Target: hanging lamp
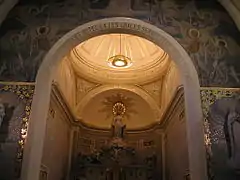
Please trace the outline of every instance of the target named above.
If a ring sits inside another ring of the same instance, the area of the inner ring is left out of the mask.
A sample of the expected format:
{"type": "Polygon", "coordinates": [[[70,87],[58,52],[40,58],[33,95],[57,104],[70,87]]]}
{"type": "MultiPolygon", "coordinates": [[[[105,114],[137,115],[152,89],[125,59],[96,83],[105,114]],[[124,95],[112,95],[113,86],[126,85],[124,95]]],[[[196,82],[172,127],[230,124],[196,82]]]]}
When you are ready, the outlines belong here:
{"type": "Polygon", "coordinates": [[[122,54],[122,46],[121,33],[119,39],[119,54],[113,56],[108,59],[108,63],[110,67],[117,68],[126,68],[131,66],[132,64],[131,59],[122,54]]]}

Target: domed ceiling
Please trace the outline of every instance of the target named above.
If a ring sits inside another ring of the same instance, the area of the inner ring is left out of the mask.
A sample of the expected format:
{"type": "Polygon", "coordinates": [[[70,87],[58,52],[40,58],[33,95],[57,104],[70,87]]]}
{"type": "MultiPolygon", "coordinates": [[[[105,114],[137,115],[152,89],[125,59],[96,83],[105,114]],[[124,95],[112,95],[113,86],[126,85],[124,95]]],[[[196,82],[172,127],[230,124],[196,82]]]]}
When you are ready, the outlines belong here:
{"type": "Polygon", "coordinates": [[[92,38],[80,44],[70,52],[70,58],[74,69],[76,73],[98,83],[111,83],[115,82],[122,83],[138,83],[142,84],[151,82],[157,79],[165,73],[169,65],[169,57],[163,50],[153,43],[143,38],[137,36],[126,34],[106,34],[108,35],[103,35],[92,38]],[[110,58],[117,55],[121,55],[127,58],[127,66],[123,68],[115,67],[111,65],[110,58]]]}
{"type": "Polygon", "coordinates": [[[87,126],[105,129],[111,127],[113,117],[112,110],[113,104],[119,97],[123,97],[123,103],[126,104],[127,112],[124,121],[129,129],[141,129],[158,122],[171,101],[177,88],[181,83],[177,69],[174,63],[170,60],[168,55],[162,49],[146,39],[137,36],[126,34],[107,34],[94,37],[80,44],[71,50],[67,56],[61,62],[55,75],[55,81],[75,119],[80,121],[87,126]]]}
{"type": "Polygon", "coordinates": [[[82,116],[80,120],[84,123],[94,127],[103,128],[110,128],[112,123],[113,117],[113,107],[115,103],[121,101],[125,105],[126,109],[125,115],[123,121],[126,125],[127,129],[138,129],[149,125],[157,121],[154,117],[154,111],[150,106],[143,98],[136,94],[130,91],[122,89],[115,89],[113,90],[108,90],[98,94],[91,99],[84,107],[82,111],[82,116]]]}

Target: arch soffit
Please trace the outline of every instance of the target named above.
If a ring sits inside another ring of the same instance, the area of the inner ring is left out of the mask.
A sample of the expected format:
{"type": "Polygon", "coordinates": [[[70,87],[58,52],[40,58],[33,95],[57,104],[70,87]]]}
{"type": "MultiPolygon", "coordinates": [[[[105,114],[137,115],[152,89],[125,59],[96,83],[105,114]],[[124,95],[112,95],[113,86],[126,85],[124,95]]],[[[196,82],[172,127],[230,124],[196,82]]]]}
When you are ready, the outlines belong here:
{"type": "Polygon", "coordinates": [[[160,120],[161,114],[160,108],[159,107],[154,99],[143,89],[137,86],[131,85],[103,85],[99,86],[87,93],[83,98],[77,105],[74,111],[76,112],[73,114],[77,114],[77,116],[76,118],[80,120],[81,119],[81,115],[85,106],[90,102],[93,97],[97,96],[97,95],[109,90],[126,90],[132,92],[142,98],[150,107],[153,111],[154,115],[156,121],[160,120]]]}

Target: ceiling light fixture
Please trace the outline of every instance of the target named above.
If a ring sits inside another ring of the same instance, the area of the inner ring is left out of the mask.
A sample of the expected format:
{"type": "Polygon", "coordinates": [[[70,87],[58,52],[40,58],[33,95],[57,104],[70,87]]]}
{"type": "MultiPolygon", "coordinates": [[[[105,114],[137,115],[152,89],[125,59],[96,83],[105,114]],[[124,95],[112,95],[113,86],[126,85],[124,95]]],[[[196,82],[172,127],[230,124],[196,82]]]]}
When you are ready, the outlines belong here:
{"type": "Polygon", "coordinates": [[[108,61],[109,66],[115,68],[126,68],[131,66],[132,64],[132,63],[131,59],[123,55],[121,49],[122,44],[121,43],[121,33],[120,35],[120,41],[119,43],[120,51],[119,55],[115,55],[109,58],[108,61]]]}
{"type": "Polygon", "coordinates": [[[123,55],[115,55],[117,56],[113,56],[108,59],[108,63],[110,67],[117,68],[125,68],[130,67],[132,63],[131,64],[131,60],[127,57],[123,55]]]}

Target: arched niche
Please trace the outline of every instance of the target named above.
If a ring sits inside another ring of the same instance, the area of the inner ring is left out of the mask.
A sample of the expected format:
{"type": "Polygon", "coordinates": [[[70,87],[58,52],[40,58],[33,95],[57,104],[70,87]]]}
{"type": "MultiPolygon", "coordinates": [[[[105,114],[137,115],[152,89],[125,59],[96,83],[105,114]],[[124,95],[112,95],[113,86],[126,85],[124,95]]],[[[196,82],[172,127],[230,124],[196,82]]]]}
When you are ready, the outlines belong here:
{"type": "Polygon", "coordinates": [[[54,74],[61,59],[75,46],[88,39],[95,36],[110,33],[125,33],[139,36],[147,39],[153,42],[162,48],[176,64],[180,74],[184,88],[185,94],[186,122],[187,135],[189,159],[189,168],[191,179],[198,180],[202,180],[207,179],[206,166],[206,161],[204,141],[204,136],[202,115],[200,95],[200,89],[198,75],[194,66],[189,56],[180,44],[171,36],[162,30],[154,26],[143,21],[129,18],[119,17],[114,18],[109,18],[93,21],[82,25],[71,31],[61,38],[49,51],[45,57],[38,71],[36,82],[35,93],[32,104],[32,110],[30,118],[27,141],[25,147],[22,171],[22,180],[36,180],[38,179],[42,156],[46,124],[47,115],[49,107],[51,87],[54,74]]]}

